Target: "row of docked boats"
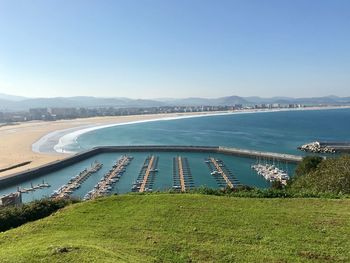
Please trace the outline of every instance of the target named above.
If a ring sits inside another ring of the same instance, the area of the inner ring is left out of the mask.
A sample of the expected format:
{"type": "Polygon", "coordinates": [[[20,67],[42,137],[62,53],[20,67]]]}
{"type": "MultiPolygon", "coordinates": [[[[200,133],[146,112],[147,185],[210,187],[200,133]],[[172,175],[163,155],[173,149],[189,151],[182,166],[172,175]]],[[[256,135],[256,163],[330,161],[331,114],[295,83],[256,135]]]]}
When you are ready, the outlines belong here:
{"type": "Polygon", "coordinates": [[[184,192],[193,188],[194,188],[194,184],[192,174],[187,157],[178,156],[174,158],[173,159],[173,185],[172,189],[176,191],[179,191],[184,192]]]}
{"type": "MultiPolygon", "coordinates": [[[[217,176],[222,174],[222,171],[215,170],[215,165],[214,168],[211,168],[211,166],[212,162],[210,158],[209,158],[205,160],[205,162],[208,166],[210,168],[211,172],[210,174],[213,176],[217,176]]],[[[215,163],[216,161],[219,167],[224,167],[224,165],[222,161],[218,159],[215,159],[215,163]]]]}
{"type": "Polygon", "coordinates": [[[31,186],[27,188],[23,188],[19,187],[17,189],[18,192],[23,193],[28,193],[33,192],[37,190],[45,188],[49,188],[51,185],[46,182],[43,179],[42,183],[36,184],[38,185],[33,185],[33,183],[31,183],[31,186]]]}
{"type": "Polygon", "coordinates": [[[136,181],[134,182],[133,182],[131,190],[133,192],[152,192],[153,190],[153,185],[155,178],[156,174],[158,171],[157,166],[158,168],[158,163],[159,159],[157,156],[151,155],[153,156],[147,156],[142,167],[141,168],[138,176],[136,181]]]}
{"type": "Polygon", "coordinates": [[[232,172],[225,164],[222,160],[211,157],[207,158],[209,159],[205,159],[205,163],[206,163],[210,171],[210,173],[215,179],[220,187],[227,187],[231,188],[240,187],[242,184],[240,182],[232,172]]]}
{"type": "Polygon", "coordinates": [[[290,178],[286,171],[284,171],[273,164],[264,164],[258,163],[251,166],[251,168],[257,172],[257,174],[262,176],[267,180],[271,182],[275,181],[279,181],[284,185],[286,185],[288,180],[290,179],[290,178]]]}
{"type": "MultiPolygon", "coordinates": [[[[133,192],[140,192],[142,184],[143,184],[144,180],[142,179],[138,179],[134,181],[132,185],[131,190],[133,192]]],[[[144,188],[143,192],[151,192],[153,191],[152,187],[149,186],[144,188]]]]}
{"type": "Polygon", "coordinates": [[[31,186],[26,188],[22,187],[17,187],[17,191],[16,192],[12,192],[8,194],[0,196],[0,206],[21,205],[22,203],[22,194],[25,193],[30,193],[40,189],[47,188],[52,186],[43,180],[42,183],[36,184],[38,185],[33,185],[33,183],[31,183],[31,186]]]}
{"type": "Polygon", "coordinates": [[[76,189],[80,188],[80,187],[85,180],[93,174],[99,171],[103,166],[103,164],[96,161],[91,165],[91,167],[85,169],[75,176],[70,179],[67,184],[63,185],[58,189],[52,193],[51,198],[68,198],[76,189]]]}
{"type": "Polygon", "coordinates": [[[91,191],[90,191],[84,196],[83,200],[88,200],[93,199],[97,197],[106,195],[110,193],[111,193],[114,184],[119,181],[120,177],[122,176],[126,169],[126,168],[129,164],[133,158],[133,157],[125,155],[118,160],[116,162],[113,166],[111,170],[108,171],[94,187],[91,191]]]}

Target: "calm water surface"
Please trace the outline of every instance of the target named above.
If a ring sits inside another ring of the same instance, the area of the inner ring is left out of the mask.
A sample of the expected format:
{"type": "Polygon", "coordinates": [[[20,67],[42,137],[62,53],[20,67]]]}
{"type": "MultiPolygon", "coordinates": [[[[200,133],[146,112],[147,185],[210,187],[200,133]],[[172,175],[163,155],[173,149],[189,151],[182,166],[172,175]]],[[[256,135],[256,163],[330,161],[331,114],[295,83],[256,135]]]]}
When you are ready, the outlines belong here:
{"type": "Polygon", "coordinates": [[[305,143],[317,140],[322,141],[350,141],[350,109],[337,109],[335,110],[303,111],[276,112],[211,116],[196,118],[153,122],[112,127],[93,131],[82,135],[73,143],[67,146],[66,150],[77,151],[89,149],[95,146],[108,145],[196,145],[229,146],[250,149],[295,154],[300,154],[297,147],[305,143]]]}

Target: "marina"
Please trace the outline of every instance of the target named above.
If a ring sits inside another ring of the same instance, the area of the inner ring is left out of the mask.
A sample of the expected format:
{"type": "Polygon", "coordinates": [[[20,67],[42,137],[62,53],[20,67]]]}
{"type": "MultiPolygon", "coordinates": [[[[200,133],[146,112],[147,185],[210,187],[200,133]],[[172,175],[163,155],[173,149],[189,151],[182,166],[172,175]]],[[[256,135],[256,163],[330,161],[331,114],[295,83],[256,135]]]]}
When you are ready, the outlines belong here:
{"type": "MultiPolygon", "coordinates": [[[[23,188],[30,188],[31,185],[35,186],[43,182],[50,182],[51,187],[29,192],[22,195],[23,202],[27,202],[44,197],[48,197],[52,196],[52,189],[59,189],[72,180],[72,174],[78,174],[84,170],[97,160],[104,165],[92,176],[88,176],[81,183],[79,187],[67,188],[63,196],[85,199],[94,198],[101,195],[112,194],[116,193],[121,194],[131,192],[139,192],[143,184],[143,192],[152,191],[166,191],[170,189],[179,191],[188,190],[203,186],[214,188],[225,188],[227,183],[222,175],[213,176],[209,174],[217,169],[212,163],[213,171],[208,172],[208,165],[204,160],[208,158],[208,152],[170,151],[134,151],[131,150],[122,152],[110,152],[95,154],[90,154],[79,161],[68,165],[64,165],[63,168],[25,179],[19,185],[23,188]],[[110,185],[105,184],[104,191],[100,189],[94,193],[98,184],[101,186],[101,181],[106,180],[105,175],[111,175],[111,170],[115,169],[116,161],[125,156],[131,156],[132,153],[133,158],[121,174],[110,180],[110,185]],[[179,169],[179,164],[182,169],[179,169]]],[[[225,174],[231,183],[238,186],[240,184],[254,187],[265,188],[270,186],[271,183],[251,169],[251,165],[255,164],[256,159],[248,158],[213,152],[209,155],[216,160],[221,160],[231,175],[226,170],[225,174]],[[229,177],[234,174],[234,178],[229,177]]],[[[18,184],[15,182],[7,186],[0,184],[0,196],[15,193],[18,189],[18,184]]],[[[292,173],[295,166],[291,162],[288,166],[289,172],[287,173],[292,173]]]]}
{"type": "Polygon", "coordinates": [[[124,155],[118,160],[116,162],[113,166],[111,170],[102,177],[99,183],[95,186],[93,190],[89,191],[84,197],[84,200],[94,199],[94,198],[109,194],[112,190],[114,184],[119,181],[119,179],[125,171],[126,170],[126,166],[128,166],[133,158],[130,156],[124,155]]]}
{"type": "Polygon", "coordinates": [[[279,161],[284,161],[292,164],[296,164],[302,160],[302,156],[287,154],[257,151],[253,150],[233,148],[234,147],[212,146],[191,146],[169,145],[151,145],[147,146],[106,146],[96,147],[84,152],[79,153],[75,155],[62,160],[53,162],[34,169],[30,169],[24,172],[16,173],[11,175],[0,177],[0,187],[2,186],[13,185],[28,179],[35,178],[61,169],[75,164],[100,154],[109,153],[125,153],[148,152],[157,152],[159,153],[170,152],[203,153],[212,154],[220,154],[232,156],[251,158],[262,158],[273,159],[279,161]]]}
{"type": "Polygon", "coordinates": [[[82,171],[76,176],[71,178],[68,183],[62,186],[51,195],[51,198],[58,198],[56,199],[63,198],[68,198],[76,189],[80,188],[81,184],[90,176],[98,171],[102,168],[103,164],[100,163],[96,161],[90,166],[92,167],[87,168],[82,171]]]}
{"type": "Polygon", "coordinates": [[[188,160],[188,158],[180,156],[178,156],[173,158],[173,188],[174,190],[178,190],[182,192],[184,192],[193,188],[194,188],[194,184],[192,175],[188,160]]]}

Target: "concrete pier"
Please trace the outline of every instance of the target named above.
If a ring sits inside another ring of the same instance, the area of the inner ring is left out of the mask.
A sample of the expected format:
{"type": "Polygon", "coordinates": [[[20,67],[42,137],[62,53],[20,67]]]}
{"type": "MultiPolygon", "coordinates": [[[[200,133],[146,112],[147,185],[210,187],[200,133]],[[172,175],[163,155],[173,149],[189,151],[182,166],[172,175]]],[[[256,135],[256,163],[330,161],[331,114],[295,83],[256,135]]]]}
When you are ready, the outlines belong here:
{"type": "Polygon", "coordinates": [[[224,179],[227,185],[231,188],[235,187],[234,186],[233,184],[228,177],[221,167],[220,167],[218,162],[215,160],[216,159],[212,157],[208,159],[213,163],[213,164],[217,170],[221,175],[224,179]]]}
{"type": "Polygon", "coordinates": [[[127,156],[122,156],[115,164],[111,170],[106,174],[94,188],[93,190],[88,193],[84,199],[87,200],[96,198],[110,193],[112,189],[112,187],[122,174],[124,173],[126,166],[128,166],[132,159],[132,157],[125,155],[127,156]]]}
{"type": "Polygon", "coordinates": [[[180,179],[181,190],[182,192],[186,191],[184,176],[183,168],[182,163],[182,159],[181,157],[177,157],[178,163],[178,172],[180,179]]]}
{"type": "Polygon", "coordinates": [[[145,174],[143,178],[143,180],[141,184],[139,192],[144,192],[145,190],[146,184],[148,180],[149,174],[150,176],[151,171],[153,168],[153,164],[155,160],[155,156],[153,155],[150,160],[148,164],[148,166],[146,170],[145,174]]]}
{"type": "Polygon", "coordinates": [[[155,176],[158,171],[157,166],[158,168],[158,165],[159,157],[154,155],[150,156],[147,156],[141,168],[138,176],[136,181],[133,184],[131,191],[136,192],[151,192],[153,189],[153,184],[155,177],[155,176]]]}
{"type": "Polygon", "coordinates": [[[230,170],[224,163],[222,160],[216,159],[212,157],[210,157],[204,161],[207,163],[207,164],[212,176],[214,176],[215,179],[220,187],[227,187],[227,186],[232,189],[232,188],[237,187],[242,185],[239,181],[233,174],[230,170]]]}
{"type": "Polygon", "coordinates": [[[51,198],[59,199],[62,198],[67,198],[71,195],[73,191],[80,187],[80,186],[88,177],[97,172],[101,169],[103,165],[99,163],[95,162],[91,167],[87,168],[82,171],[76,176],[71,179],[68,183],[64,185],[58,190],[54,192],[51,196],[51,198]]]}
{"type": "Polygon", "coordinates": [[[193,180],[191,172],[188,161],[189,160],[185,157],[178,156],[175,158],[173,158],[173,189],[178,190],[182,192],[184,192],[194,187],[193,180]]]}

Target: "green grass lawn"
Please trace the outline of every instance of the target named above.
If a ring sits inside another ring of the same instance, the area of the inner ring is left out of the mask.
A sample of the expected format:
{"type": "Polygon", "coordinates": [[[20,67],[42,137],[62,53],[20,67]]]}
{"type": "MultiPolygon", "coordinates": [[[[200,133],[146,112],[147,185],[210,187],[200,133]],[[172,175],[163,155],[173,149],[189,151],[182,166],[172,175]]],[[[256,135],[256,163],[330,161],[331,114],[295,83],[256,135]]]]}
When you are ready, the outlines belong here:
{"type": "Polygon", "coordinates": [[[0,262],[350,262],[350,199],[335,200],[327,199],[262,199],[223,197],[192,194],[153,194],[151,195],[126,195],[109,197],[70,206],[49,217],[0,234],[0,262]]]}

